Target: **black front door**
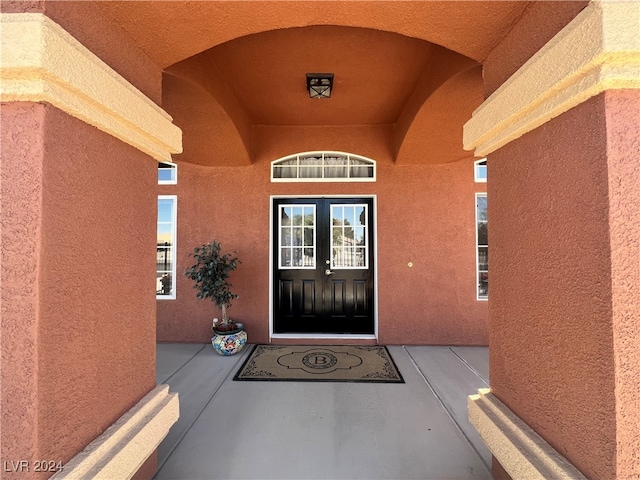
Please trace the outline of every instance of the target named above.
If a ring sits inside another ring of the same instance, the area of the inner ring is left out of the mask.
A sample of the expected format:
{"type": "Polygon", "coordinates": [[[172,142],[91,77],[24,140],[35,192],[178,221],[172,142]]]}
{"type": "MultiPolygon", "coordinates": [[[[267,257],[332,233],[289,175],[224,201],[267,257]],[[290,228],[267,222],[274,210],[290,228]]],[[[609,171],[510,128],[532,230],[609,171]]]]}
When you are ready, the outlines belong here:
{"type": "Polygon", "coordinates": [[[274,200],[274,299],[274,333],[374,334],[374,295],[373,200],[369,198],[304,198],[300,199],[278,199],[274,200]]]}

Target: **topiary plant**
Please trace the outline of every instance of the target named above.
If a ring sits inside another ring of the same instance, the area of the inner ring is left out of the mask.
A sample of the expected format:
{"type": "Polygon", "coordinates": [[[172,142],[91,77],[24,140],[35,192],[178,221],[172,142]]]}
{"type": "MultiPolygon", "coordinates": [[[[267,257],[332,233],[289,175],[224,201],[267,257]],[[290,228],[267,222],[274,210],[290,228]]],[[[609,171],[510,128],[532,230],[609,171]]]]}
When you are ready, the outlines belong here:
{"type": "Polygon", "coordinates": [[[239,261],[234,252],[222,254],[220,242],[213,241],[194,248],[190,255],[197,262],[183,273],[195,283],[193,288],[198,289],[197,298],[202,299],[210,298],[222,312],[222,320],[218,326],[216,322],[218,318],[214,319],[213,329],[225,333],[238,329],[241,325],[228,318],[226,310],[231,306],[231,301],[239,296],[231,292],[232,284],[228,282],[229,272],[235,270],[239,261]]]}

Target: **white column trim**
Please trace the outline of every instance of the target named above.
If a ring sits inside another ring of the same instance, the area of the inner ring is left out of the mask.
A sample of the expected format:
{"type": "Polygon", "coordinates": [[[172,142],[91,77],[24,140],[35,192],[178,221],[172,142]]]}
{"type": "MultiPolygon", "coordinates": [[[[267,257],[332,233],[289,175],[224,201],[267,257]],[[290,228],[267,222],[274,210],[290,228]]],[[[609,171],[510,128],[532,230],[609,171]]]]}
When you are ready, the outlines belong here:
{"type": "Polygon", "coordinates": [[[2,57],[0,63],[0,100],[4,102],[18,101],[47,102],[68,113],[133,146],[160,161],[171,161],[171,154],[182,152],[182,134],[180,129],[172,123],[172,118],[158,106],[52,20],[40,13],[1,13],[0,17],[2,57]]]}
{"type": "Polygon", "coordinates": [[[565,479],[586,480],[585,476],[570,463],[492,394],[489,389],[480,389],[478,395],[468,396],[468,410],[470,423],[474,426],[493,455],[513,479],[539,480],[554,479],[560,480],[565,479]]]}
{"type": "Polygon", "coordinates": [[[89,479],[130,479],[157,448],[168,432],[170,428],[179,419],[179,401],[177,393],[169,393],[169,385],[159,385],[83,450],[65,465],[63,470],[50,477],[55,480],[89,479]]]}
{"type": "Polygon", "coordinates": [[[640,89],[640,1],[607,1],[596,0],[591,3],[483,103],[474,113],[463,129],[463,142],[465,150],[474,150],[477,157],[485,156],[594,96],[610,89],[640,89]]]}

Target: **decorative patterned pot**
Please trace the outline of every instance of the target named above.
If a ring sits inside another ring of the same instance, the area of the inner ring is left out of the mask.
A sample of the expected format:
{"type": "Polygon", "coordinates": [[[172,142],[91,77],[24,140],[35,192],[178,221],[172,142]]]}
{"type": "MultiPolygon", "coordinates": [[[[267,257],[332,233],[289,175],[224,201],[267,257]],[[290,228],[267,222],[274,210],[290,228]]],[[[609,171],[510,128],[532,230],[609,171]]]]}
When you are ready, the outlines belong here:
{"type": "Polygon", "coordinates": [[[215,334],[212,338],[212,344],[216,352],[221,355],[228,356],[238,353],[244,346],[247,340],[247,335],[245,331],[240,331],[240,332],[229,334],[215,334]]]}

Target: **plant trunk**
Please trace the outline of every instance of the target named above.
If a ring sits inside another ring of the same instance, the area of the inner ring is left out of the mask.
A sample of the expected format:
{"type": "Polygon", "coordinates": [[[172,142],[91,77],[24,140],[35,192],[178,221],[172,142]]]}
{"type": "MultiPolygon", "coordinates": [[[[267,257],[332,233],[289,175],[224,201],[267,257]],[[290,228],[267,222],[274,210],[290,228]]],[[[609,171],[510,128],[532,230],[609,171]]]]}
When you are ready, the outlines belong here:
{"type": "Polygon", "coordinates": [[[222,320],[221,324],[226,326],[229,322],[228,316],[227,315],[226,308],[227,308],[225,304],[223,304],[222,306],[221,304],[222,320]]]}

